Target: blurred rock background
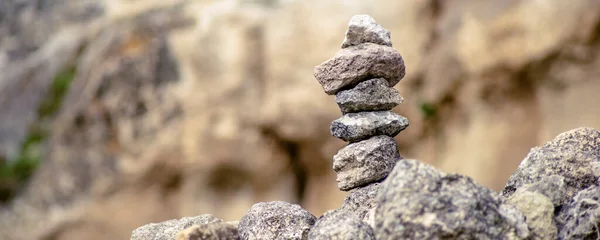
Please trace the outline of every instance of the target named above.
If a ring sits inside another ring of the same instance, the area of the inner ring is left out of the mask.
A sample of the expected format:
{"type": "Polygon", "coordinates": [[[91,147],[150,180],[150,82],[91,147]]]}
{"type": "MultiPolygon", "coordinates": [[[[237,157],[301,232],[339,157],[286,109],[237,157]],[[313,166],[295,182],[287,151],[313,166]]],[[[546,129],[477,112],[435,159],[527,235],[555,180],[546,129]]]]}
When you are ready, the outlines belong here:
{"type": "Polygon", "coordinates": [[[346,194],[336,188],[331,158],[345,143],[329,135],[329,123],[341,115],[332,97],[326,95],[312,75],[313,67],[333,56],[340,47],[350,16],[367,13],[392,33],[393,46],[404,55],[408,75],[396,86],[406,101],[394,110],[410,119],[412,125],[397,137],[402,156],[419,159],[449,172],[463,173],[498,191],[531,148],[545,142],[561,132],[578,127],[600,127],[600,1],[526,0],[486,1],[464,0],[363,1],[351,0],[1,0],[0,9],[0,239],[128,239],[133,229],[146,223],[209,213],[226,220],[238,220],[255,202],[277,200],[299,203],[315,215],[339,206],[346,194]]]}

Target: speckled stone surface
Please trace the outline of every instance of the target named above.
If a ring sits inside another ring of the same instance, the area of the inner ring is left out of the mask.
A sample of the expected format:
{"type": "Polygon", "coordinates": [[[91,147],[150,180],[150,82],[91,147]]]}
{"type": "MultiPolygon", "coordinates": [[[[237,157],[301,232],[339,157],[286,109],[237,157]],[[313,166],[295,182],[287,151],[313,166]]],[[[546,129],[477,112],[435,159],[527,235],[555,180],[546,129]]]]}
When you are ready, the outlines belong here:
{"type": "Polygon", "coordinates": [[[338,92],[335,99],[343,114],[365,111],[386,111],[392,109],[403,102],[403,98],[397,90],[388,86],[387,80],[380,78],[376,78],[359,83],[357,86],[351,89],[338,92]]]}
{"type": "Polygon", "coordinates": [[[337,175],[336,181],[340,190],[346,191],[354,188],[363,186],[380,180],[386,177],[393,168],[397,161],[401,159],[397,144],[394,139],[388,136],[376,136],[369,139],[355,143],[350,144],[342,149],[333,157],[334,161],[333,168],[337,175]]]}
{"type": "Polygon", "coordinates": [[[502,194],[507,197],[511,195],[518,189],[525,186],[536,183],[546,178],[553,176],[558,176],[564,179],[564,184],[562,189],[556,189],[556,191],[564,191],[557,203],[558,206],[566,203],[575,196],[578,192],[591,186],[595,186],[599,185],[600,169],[600,131],[590,128],[578,128],[560,134],[551,141],[540,147],[532,148],[530,152],[509,179],[507,185],[503,190],[502,194]]]}
{"type": "Polygon", "coordinates": [[[208,214],[198,216],[194,217],[186,217],[179,219],[174,219],[158,223],[151,223],[140,227],[136,229],[132,232],[131,240],[170,240],[175,239],[178,233],[183,230],[192,226],[210,223],[219,223],[223,221],[217,218],[212,215],[208,214]]]}
{"type": "Polygon", "coordinates": [[[326,213],[316,221],[314,226],[309,233],[308,238],[309,240],[330,239],[357,240],[375,240],[375,235],[372,228],[353,213],[345,211],[335,210],[326,213]]]}
{"type": "Polygon", "coordinates": [[[347,142],[358,142],[379,135],[385,135],[391,137],[393,137],[409,126],[409,122],[408,119],[396,113],[388,111],[378,111],[374,112],[370,112],[348,113],[337,119],[332,122],[330,129],[332,135],[347,142]]]}
{"type": "Polygon", "coordinates": [[[530,234],[523,215],[515,208],[491,190],[477,184],[470,178],[456,174],[446,174],[431,166],[416,160],[409,160],[405,159],[398,162],[389,176],[383,182],[377,197],[377,206],[375,212],[375,231],[377,239],[526,239],[530,234]]]}
{"type": "Polygon", "coordinates": [[[332,58],[315,67],[314,71],[314,75],[321,85],[326,94],[333,95],[342,90],[349,89],[366,80],[377,78],[383,78],[387,80],[390,87],[395,86],[405,75],[405,68],[404,61],[400,53],[391,47],[369,43],[365,43],[358,45],[342,49],[332,58]]]}
{"type": "Polygon", "coordinates": [[[313,215],[296,204],[280,201],[264,202],[255,204],[251,208],[242,218],[239,223],[238,228],[241,239],[248,240],[285,239],[296,240],[307,239],[308,233],[310,229],[314,224],[316,219],[313,215]]]}
{"type": "Polygon", "coordinates": [[[225,239],[230,240],[236,240],[240,239],[239,236],[237,226],[227,223],[221,222],[219,223],[212,223],[197,225],[187,228],[180,232],[177,236],[177,240],[221,240],[225,239]]]}

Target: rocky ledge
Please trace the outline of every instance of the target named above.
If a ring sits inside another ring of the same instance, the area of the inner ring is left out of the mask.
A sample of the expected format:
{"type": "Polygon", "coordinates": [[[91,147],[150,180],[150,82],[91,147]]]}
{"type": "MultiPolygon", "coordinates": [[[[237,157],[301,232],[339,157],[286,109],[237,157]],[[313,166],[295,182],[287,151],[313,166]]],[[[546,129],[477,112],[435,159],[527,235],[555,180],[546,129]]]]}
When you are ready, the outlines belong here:
{"type": "Polygon", "coordinates": [[[315,75],[326,94],[335,95],[343,116],[331,124],[332,135],[350,143],[333,157],[333,169],[336,173],[339,190],[350,192],[341,207],[327,212],[318,218],[298,205],[281,201],[256,203],[239,221],[227,222],[208,214],[145,225],[133,231],[131,240],[268,239],[595,239],[600,238],[599,220],[600,216],[600,131],[589,128],[579,128],[561,134],[543,146],[533,148],[513,174],[501,193],[497,193],[462,175],[442,172],[434,167],[416,160],[401,158],[394,137],[408,126],[408,119],[390,111],[404,100],[393,87],[404,77],[405,69],[401,54],[392,48],[390,33],[366,15],[357,15],[351,19],[341,51],[334,57],[315,68],[315,75]]]}

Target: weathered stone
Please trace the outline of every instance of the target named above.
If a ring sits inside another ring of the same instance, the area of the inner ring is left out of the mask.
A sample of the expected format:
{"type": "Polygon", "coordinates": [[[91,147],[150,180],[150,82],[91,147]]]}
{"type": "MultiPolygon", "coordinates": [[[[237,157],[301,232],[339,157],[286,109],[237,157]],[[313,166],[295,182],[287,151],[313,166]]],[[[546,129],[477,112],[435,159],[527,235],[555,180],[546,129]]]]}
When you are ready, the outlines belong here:
{"type": "Polygon", "coordinates": [[[556,217],[556,221],[559,228],[558,239],[598,239],[600,236],[599,222],[600,216],[600,188],[596,185],[595,185],[581,191],[567,204],[563,205],[556,217]]]}
{"type": "Polygon", "coordinates": [[[326,213],[316,221],[315,225],[311,229],[308,236],[308,239],[315,240],[337,239],[352,240],[375,240],[375,236],[372,228],[353,213],[339,210],[334,210],[326,213]]]}
{"type": "Polygon", "coordinates": [[[178,233],[183,230],[192,226],[197,225],[212,223],[219,223],[223,221],[209,214],[206,214],[195,217],[186,217],[179,219],[174,219],[163,222],[157,223],[153,223],[142,226],[136,229],[132,233],[131,240],[168,240],[175,239],[178,233]]]}
{"type": "Polygon", "coordinates": [[[516,191],[526,191],[539,193],[544,195],[549,198],[555,207],[560,207],[561,203],[566,197],[566,191],[565,178],[561,176],[557,175],[551,175],[543,178],[539,181],[522,187],[516,191]]]}
{"type": "Polygon", "coordinates": [[[239,239],[239,236],[237,226],[231,224],[225,223],[208,223],[194,226],[187,228],[180,232],[177,236],[177,240],[223,240],[221,239],[234,240],[239,239]]]}
{"type": "Polygon", "coordinates": [[[354,15],[351,19],[348,25],[348,29],[346,32],[344,41],[341,47],[344,48],[357,45],[364,43],[373,43],[381,45],[392,46],[391,36],[390,32],[379,25],[373,18],[368,15],[354,15]]]}
{"type": "Polygon", "coordinates": [[[403,98],[397,90],[388,86],[388,82],[382,78],[375,78],[377,79],[368,80],[360,83],[355,87],[351,89],[338,92],[335,99],[343,114],[348,113],[366,111],[386,111],[392,109],[403,102],[403,98]]]}
{"type": "Polygon", "coordinates": [[[374,78],[383,78],[387,80],[390,87],[394,86],[405,76],[405,67],[403,59],[400,53],[391,47],[368,43],[342,49],[332,58],[315,67],[314,71],[314,75],[328,95],[333,95],[342,90],[351,88],[363,81],[374,78]]]}
{"type": "Polygon", "coordinates": [[[314,224],[317,219],[307,211],[303,209],[298,205],[280,201],[273,202],[264,202],[255,204],[243,217],[240,221],[238,228],[240,236],[243,240],[262,239],[307,239],[308,233],[310,229],[314,224]]]}
{"type": "Polygon", "coordinates": [[[374,112],[370,112],[348,113],[333,121],[330,129],[333,136],[348,142],[355,142],[367,139],[374,136],[381,135],[385,135],[393,137],[409,126],[409,122],[408,119],[396,113],[388,111],[378,111],[374,112]]]}
{"type": "Polygon", "coordinates": [[[502,192],[504,196],[510,196],[519,188],[539,181],[554,174],[564,178],[565,194],[558,204],[565,204],[578,192],[591,186],[599,184],[598,179],[600,176],[600,131],[590,128],[579,128],[567,132],[561,133],[551,141],[540,147],[533,148],[514,173],[510,178],[506,186],[502,192]]]}
{"type": "Polygon", "coordinates": [[[528,229],[523,216],[520,212],[491,190],[474,183],[471,178],[456,174],[446,174],[429,165],[420,162],[416,160],[401,160],[396,165],[387,179],[383,181],[381,189],[377,197],[377,205],[375,213],[375,230],[377,239],[525,239],[529,234],[528,229]]]}
{"type": "Polygon", "coordinates": [[[554,206],[549,198],[540,193],[527,191],[518,191],[510,197],[507,201],[518,209],[525,217],[532,239],[557,239],[557,228],[554,221],[554,206]]]}
{"type": "Polygon", "coordinates": [[[365,221],[368,216],[368,212],[376,208],[376,196],[381,185],[380,183],[376,182],[363,187],[356,188],[352,189],[348,195],[345,199],[344,202],[340,208],[341,210],[346,211],[352,212],[365,221]]]}
{"type": "Polygon", "coordinates": [[[396,141],[391,137],[382,135],[383,136],[376,136],[366,140],[350,144],[339,151],[333,158],[334,159],[333,168],[337,175],[336,179],[339,189],[345,191],[370,184],[385,178],[392,170],[397,161],[401,159],[396,141]]]}

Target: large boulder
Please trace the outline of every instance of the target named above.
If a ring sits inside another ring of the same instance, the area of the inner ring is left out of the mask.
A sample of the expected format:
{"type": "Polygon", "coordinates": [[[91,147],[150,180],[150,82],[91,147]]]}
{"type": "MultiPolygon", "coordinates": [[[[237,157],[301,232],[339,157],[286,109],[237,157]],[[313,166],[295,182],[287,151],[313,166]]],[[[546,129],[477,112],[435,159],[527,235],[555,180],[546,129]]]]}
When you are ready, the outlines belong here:
{"type": "Polygon", "coordinates": [[[377,206],[375,212],[375,231],[377,239],[439,239],[443,238],[460,239],[525,239],[530,235],[523,215],[515,208],[491,190],[477,184],[468,177],[456,174],[447,174],[440,171],[431,166],[412,159],[406,159],[398,162],[387,179],[383,182],[377,198],[377,206]]]}
{"type": "Polygon", "coordinates": [[[578,128],[560,134],[542,146],[533,148],[518,168],[510,178],[502,193],[528,217],[528,223],[534,235],[542,238],[577,239],[596,238],[600,233],[597,227],[597,220],[600,216],[598,211],[600,194],[599,182],[600,172],[600,131],[590,128],[578,128]]]}
{"type": "Polygon", "coordinates": [[[552,140],[540,147],[534,147],[509,179],[502,193],[506,197],[510,196],[517,190],[522,187],[534,184],[538,184],[545,179],[556,176],[561,180],[554,183],[565,182],[557,189],[548,188],[547,194],[564,192],[560,199],[556,199],[556,207],[560,206],[568,202],[580,191],[586,189],[591,186],[596,186],[600,184],[598,180],[600,176],[600,131],[590,128],[579,128],[559,134],[552,140]]]}

